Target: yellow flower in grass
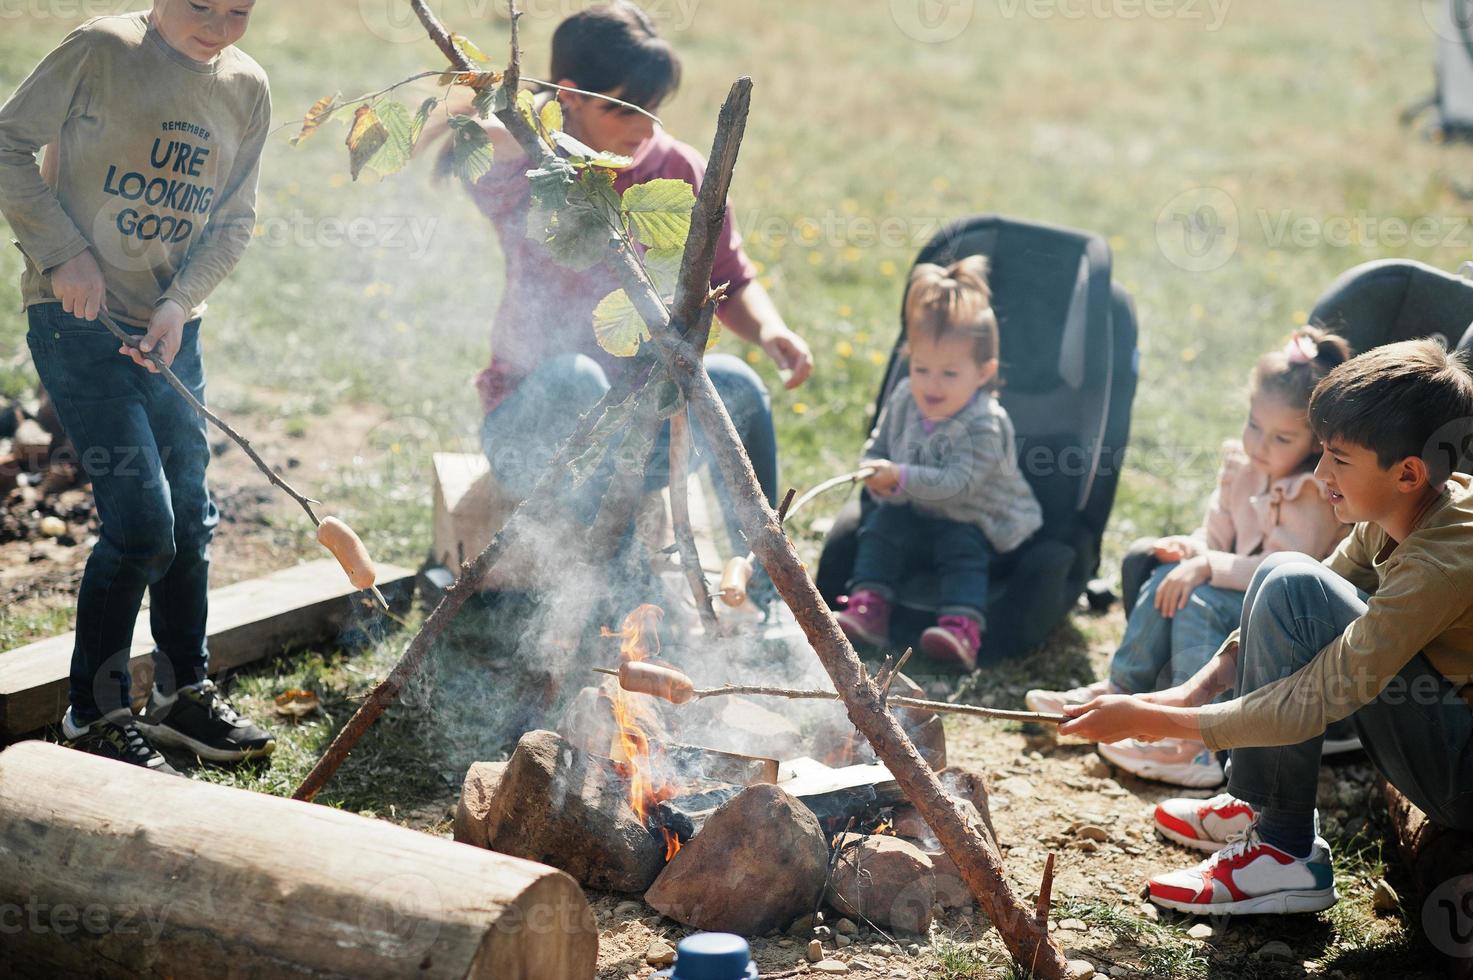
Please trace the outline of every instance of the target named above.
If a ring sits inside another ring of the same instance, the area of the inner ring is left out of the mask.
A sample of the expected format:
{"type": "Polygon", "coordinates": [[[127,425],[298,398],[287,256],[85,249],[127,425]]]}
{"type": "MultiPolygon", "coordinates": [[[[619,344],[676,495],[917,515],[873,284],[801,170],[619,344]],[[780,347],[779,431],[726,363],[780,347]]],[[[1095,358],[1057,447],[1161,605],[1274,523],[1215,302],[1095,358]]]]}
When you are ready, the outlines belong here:
{"type": "Polygon", "coordinates": [[[854,346],[848,341],[840,341],[836,347],[836,352],[840,358],[847,359],[851,358],[854,353],[854,346]]]}
{"type": "Polygon", "coordinates": [[[762,360],[762,355],[760,351],[756,350],[751,350],[746,353],[745,358],[749,364],[756,365],[760,364],[762,360]]]}
{"type": "Polygon", "coordinates": [[[1308,315],[1306,311],[1299,310],[1292,313],[1292,322],[1297,325],[1305,325],[1308,321],[1308,315]]]}
{"type": "Polygon", "coordinates": [[[885,352],[877,350],[871,350],[868,355],[871,363],[877,366],[884,366],[888,361],[888,356],[885,352]]]}
{"type": "Polygon", "coordinates": [[[897,265],[892,261],[887,259],[880,263],[878,268],[881,275],[887,277],[893,277],[897,271],[897,265]]]}
{"type": "Polygon", "coordinates": [[[852,245],[846,247],[842,253],[843,258],[845,262],[852,263],[857,262],[860,258],[862,254],[860,249],[852,245]]]}
{"type": "Polygon", "coordinates": [[[797,402],[792,405],[792,410],[795,414],[802,415],[808,413],[808,405],[803,402],[797,402]]]}
{"type": "Polygon", "coordinates": [[[838,307],[837,312],[840,317],[847,318],[851,316],[853,311],[850,305],[846,304],[842,304],[838,307]]]}
{"type": "Polygon", "coordinates": [[[824,258],[822,252],[815,251],[808,254],[808,264],[814,267],[821,267],[824,263],[824,258]]]}

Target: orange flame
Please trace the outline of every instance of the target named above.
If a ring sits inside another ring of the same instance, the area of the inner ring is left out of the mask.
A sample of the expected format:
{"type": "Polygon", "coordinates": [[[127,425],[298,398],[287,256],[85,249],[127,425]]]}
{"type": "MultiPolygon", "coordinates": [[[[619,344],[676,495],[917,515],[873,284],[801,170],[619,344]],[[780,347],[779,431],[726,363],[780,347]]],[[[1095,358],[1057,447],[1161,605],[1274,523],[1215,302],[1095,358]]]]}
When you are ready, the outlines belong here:
{"type": "MultiPolygon", "coordinates": [[[[613,699],[613,713],[619,732],[612,752],[621,772],[630,782],[629,799],[631,807],[642,823],[648,824],[648,813],[652,806],[677,794],[676,788],[656,779],[649,738],[641,721],[650,722],[647,703],[633,697],[621,687],[616,687],[613,699]]],[[[644,661],[661,650],[657,626],[663,617],[663,609],[651,604],[642,604],[626,616],[618,632],[602,629],[601,636],[620,638],[621,662],[644,661]]],[[[675,834],[661,826],[665,840],[667,863],[682,846],[675,834]]]]}

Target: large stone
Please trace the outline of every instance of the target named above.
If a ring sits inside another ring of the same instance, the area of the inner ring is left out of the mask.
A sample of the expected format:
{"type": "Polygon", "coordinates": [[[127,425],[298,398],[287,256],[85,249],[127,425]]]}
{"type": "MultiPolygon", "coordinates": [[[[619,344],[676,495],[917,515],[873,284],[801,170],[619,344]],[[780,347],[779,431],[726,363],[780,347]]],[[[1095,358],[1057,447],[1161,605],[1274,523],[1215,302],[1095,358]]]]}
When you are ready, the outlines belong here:
{"type": "Polygon", "coordinates": [[[487,848],[486,825],[499,784],[508,762],[476,762],[469,767],[457,805],[453,823],[453,836],[456,841],[483,848],[487,848]]]}
{"type": "Polygon", "coordinates": [[[494,788],[489,788],[489,770],[479,771],[475,797],[463,792],[463,804],[469,796],[464,825],[456,833],[474,841],[479,834],[491,850],[543,863],[567,872],[585,886],[611,891],[642,892],[655,880],[664,861],[664,846],[636,815],[627,800],[628,783],[607,760],[574,749],[555,732],[535,731],[523,735],[494,788]]]}
{"type": "Polygon", "coordinates": [[[989,796],[985,780],[981,773],[954,766],[941,770],[938,775],[943,786],[950,795],[958,799],[971,802],[980,818],[982,824],[996,846],[997,838],[990,813],[989,796]]]}
{"type": "Polygon", "coordinates": [[[817,819],[799,801],[774,785],[757,785],[748,788],[719,808],[669,863],[645,896],[646,903],[671,919],[702,930],[758,935],[784,926],[813,909],[825,879],[828,849],[817,819]]]}
{"type": "Polygon", "coordinates": [[[896,930],[924,934],[929,928],[936,897],[933,863],[921,850],[908,842],[893,836],[844,834],[838,844],[840,851],[826,896],[829,905],[843,915],[857,915],[896,930]]]}

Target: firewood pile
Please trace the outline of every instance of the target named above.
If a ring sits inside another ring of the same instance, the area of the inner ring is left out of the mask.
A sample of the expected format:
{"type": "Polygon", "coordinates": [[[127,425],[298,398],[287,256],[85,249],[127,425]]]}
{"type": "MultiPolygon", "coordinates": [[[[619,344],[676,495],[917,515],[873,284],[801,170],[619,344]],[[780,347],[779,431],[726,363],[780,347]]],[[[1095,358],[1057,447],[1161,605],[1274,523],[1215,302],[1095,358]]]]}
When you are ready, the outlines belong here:
{"type": "Polygon", "coordinates": [[[98,531],[91,494],[50,400],[44,394],[39,398],[0,403],[0,543],[51,540],[62,546],[77,546],[98,531]]]}

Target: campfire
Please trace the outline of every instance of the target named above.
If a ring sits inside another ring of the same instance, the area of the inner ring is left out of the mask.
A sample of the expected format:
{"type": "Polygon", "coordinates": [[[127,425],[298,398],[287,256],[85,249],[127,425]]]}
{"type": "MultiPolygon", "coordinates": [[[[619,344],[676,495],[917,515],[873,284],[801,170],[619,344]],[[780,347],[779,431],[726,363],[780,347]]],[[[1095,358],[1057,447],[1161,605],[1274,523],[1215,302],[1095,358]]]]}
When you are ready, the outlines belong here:
{"type": "MultiPolygon", "coordinates": [[[[662,609],[646,603],[628,612],[616,630],[601,629],[621,667],[605,671],[628,679],[631,664],[643,678],[679,678],[678,690],[662,698],[628,689],[612,676],[578,693],[554,731],[528,732],[506,763],[477,763],[468,775],[456,823],[456,839],[561,867],[587,886],[637,894],[666,916],[693,927],[757,935],[810,917],[823,904],[883,931],[924,932],[935,906],[971,901],[955,870],[886,767],[874,760],[835,700],[784,701],[790,709],[781,715],[739,697],[694,698],[692,682],[662,655],[662,609]]],[[[944,767],[944,736],[935,714],[896,708],[906,729],[944,767]]],[[[986,804],[980,776],[943,769],[943,779],[984,834],[992,831],[972,801],[986,804]]],[[[721,648],[699,648],[708,669],[733,670],[721,648]]],[[[897,674],[895,690],[916,694],[919,689],[897,674]]]]}
{"type": "MultiPolygon", "coordinates": [[[[653,749],[647,729],[652,727],[650,700],[617,687],[612,700],[613,716],[619,732],[610,752],[617,770],[629,780],[629,803],[637,818],[648,826],[658,804],[676,795],[678,791],[668,780],[669,769],[663,747],[653,749]]],[[[626,617],[617,633],[604,629],[601,634],[620,638],[620,663],[649,661],[660,649],[658,627],[664,612],[657,606],[643,603],[626,617]]],[[[664,842],[667,863],[680,850],[681,840],[661,823],[650,829],[660,832],[664,842]]]]}

